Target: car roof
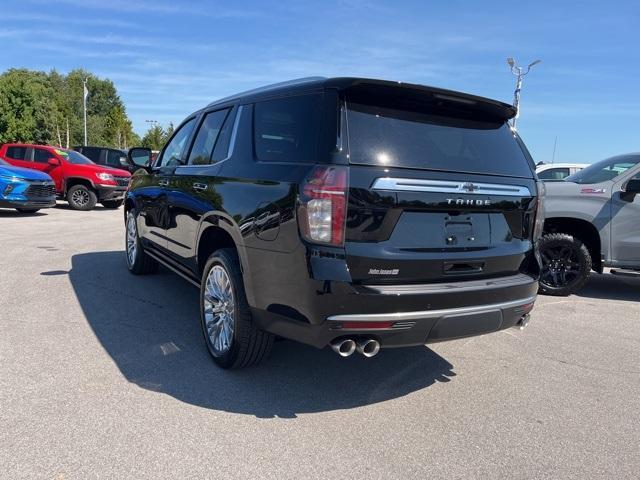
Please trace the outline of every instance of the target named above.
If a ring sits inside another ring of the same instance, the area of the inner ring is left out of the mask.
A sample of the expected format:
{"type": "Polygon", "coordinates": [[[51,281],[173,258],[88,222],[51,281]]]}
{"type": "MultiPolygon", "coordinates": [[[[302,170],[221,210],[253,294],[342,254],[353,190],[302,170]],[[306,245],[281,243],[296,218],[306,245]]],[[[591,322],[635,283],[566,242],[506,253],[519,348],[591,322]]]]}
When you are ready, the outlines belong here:
{"type": "Polygon", "coordinates": [[[332,78],[320,77],[305,77],[261,87],[243,92],[217,100],[209,104],[206,108],[232,103],[255,101],[283,95],[306,92],[316,90],[335,89],[341,91],[356,87],[374,87],[390,89],[403,89],[435,96],[443,100],[456,101],[467,104],[480,104],[505,120],[513,117],[516,112],[513,106],[499,101],[466,93],[429,86],[395,81],[356,77],[336,77],[332,78]]]}
{"type": "Polygon", "coordinates": [[[544,164],[536,166],[536,171],[540,171],[547,170],[553,168],[567,168],[576,167],[583,168],[589,165],[590,164],[584,163],[553,163],[551,164],[544,164]]]}
{"type": "Polygon", "coordinates": [[[18,147],[33,148],[35,147],[39,148],[52,149],[66,149],[63,147],[59,147],[48,145],[37,144],[17,143],[4,143],[3,146],[12,147],[18,147]]]}

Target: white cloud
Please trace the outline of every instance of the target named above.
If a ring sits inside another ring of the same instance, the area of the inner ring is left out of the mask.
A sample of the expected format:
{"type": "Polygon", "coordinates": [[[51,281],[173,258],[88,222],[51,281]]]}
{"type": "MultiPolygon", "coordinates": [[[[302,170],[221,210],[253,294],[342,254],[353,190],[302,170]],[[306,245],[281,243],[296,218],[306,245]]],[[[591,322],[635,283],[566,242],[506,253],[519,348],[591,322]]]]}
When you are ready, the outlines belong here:
{"type": "Polygon", "coordinates": [[[20,13],[2,12],[2,18],[3,22],[13,21],[42,22],[63,25],[100,26],[122,28],[132,28],[141,29],[141,26],[134,23],[117,19],[99,18],[85,18],[62,17],[48,14],[20,13]]]}
{"type": "MultiPolygon", "coordinates": [[[[57,4],[64,4],[85,9],[92,9],[109,10],[119,12],[140,12],[164,14],[186,14],[222,18],[240,18],[253,17],[257,15],[256,11],[231,9],[226,8],[206,2],[202,3],[198,3],[186,2],[182,0],[173,2],[154,0],[57,0],[57,4]]],[[[25,0],[25,2],[40,4],[50,4],[50,0],[25,0]]]]}

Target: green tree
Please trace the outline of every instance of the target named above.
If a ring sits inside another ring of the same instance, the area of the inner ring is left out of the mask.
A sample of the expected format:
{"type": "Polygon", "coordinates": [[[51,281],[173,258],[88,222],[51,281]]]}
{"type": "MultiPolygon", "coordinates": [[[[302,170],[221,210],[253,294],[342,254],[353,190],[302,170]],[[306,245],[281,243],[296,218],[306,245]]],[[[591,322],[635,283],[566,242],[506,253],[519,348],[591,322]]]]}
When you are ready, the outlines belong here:
{"type": "Polygon", "coordinates": [[[139,143],[140,139],[134,132],[123,102],[118,95],[114,83],[107,79],[101,79],[87,71],[78,69],[63,75],[54,70],[48,73],[31,71],[24,69],[11,69],[0,75],[0,142],[11,142],[16,141],[42,143],[70,146],[82,144],[84,140],[83,107],[83,83],[86,78],[89,92],[87,103],[88,144],[113,147],[124,148],[139,143]]]}
{"type": "Polygon", "coordinates": [[[11,69],[0,76],[0,142],[9,142],[13,141],[47,143],[54,139],[54,127],[57,111],[53,96],[53,91],[46,75],[41,72],[33,72],[23,69],[11,69]]]}
{"type": "Polygon", "coordinates": [[[159,124],[155,124],[148,130],[142,138],[141,143],[142,146],[154,150],[160,150],[164,145],[167,139],[167,132],[159,124]]]}

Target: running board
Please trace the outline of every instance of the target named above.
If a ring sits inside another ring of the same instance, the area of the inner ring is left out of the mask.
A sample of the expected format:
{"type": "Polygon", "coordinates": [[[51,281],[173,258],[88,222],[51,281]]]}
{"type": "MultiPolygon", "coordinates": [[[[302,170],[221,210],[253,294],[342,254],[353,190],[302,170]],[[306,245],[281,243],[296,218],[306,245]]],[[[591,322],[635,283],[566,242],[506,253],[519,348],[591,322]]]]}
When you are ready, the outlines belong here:
{"type": "Polygon", "coordinates": [[[200,283],[196,280],[188,273],[184,271],[179,267],[172,262],[167,259],[159,254],[154,252],[147,249],[143,252],[148,255],[155,260],[193,285],[198,288],[200,288],[200,283]]]}
{"type": "Polygon", "coordinates": [[[614,269],[610,269],[610,273],[617,276],[621,276],[633,278],[640,278],[640,271],[636,270],[633,270],[618,268],[614,269]]]}

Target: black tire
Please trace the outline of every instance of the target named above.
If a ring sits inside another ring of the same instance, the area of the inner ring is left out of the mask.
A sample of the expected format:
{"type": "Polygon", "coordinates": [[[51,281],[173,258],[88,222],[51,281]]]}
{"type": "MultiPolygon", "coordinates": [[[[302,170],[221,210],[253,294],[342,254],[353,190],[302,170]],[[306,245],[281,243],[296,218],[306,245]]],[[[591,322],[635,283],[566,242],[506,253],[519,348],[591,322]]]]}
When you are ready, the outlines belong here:
{"type": "Polygon", "coordinates": [[[225,369],[235,369],[258,364],[267,358],[271,350],[274,340],[274,335],[257,328],[253,320],[246,298],[238,256],[235,250],[227,248],[215,251],[209,258],[205,266],[202,277],[200,295],[200,314],[201,326],[206,345],[214,361],[221,367],[225,369]],[[216,352],[209,337],[205,323],[204,306],[204,298],[207,279],[211,270],[216,265],[221,266],[225,271],[230,281],[233,294],[233,332],[231,342],[226,353],[220,354],[216,352]]]}
{"type": "Polygon", "coordinates": [[[67,200],[71,208],[75,210],[86,211],[92,210],[95,206],[97,202],[97,195],[90,187],[80,184],[79,185],[75,185],[70,188],[67,193],[67,200]]]}
{"type": "Polygon", "coordinates": [[[16,208],[16,209],[19,213],[26,214],[33,214],[39,211],[41,209],[32,209],[16,208]]]}
{"type": "Polygon", "coordinates": [[[592,260],[588,248],[578,239],[570,235],[562,233],[551,233],[543,236],[538,243],[538,249],[543,263],[539,286],[540,293],[556,296],[566,296],[578,292],[588,280],[592,266],[592,260]]]}
{"type": "Polygon", "coordinates": [[[136,212],[132,210],[128,212],[125,227],[125,253],[127,265],[130,272],[136,275],[142,275],[156,273],[158,270],[159,266],[158,262],[147,254],[144,249],[138,235],[136,221],[136,212]],[[129,249],[129,222],[132,221],[134,230],[135,231],[133,240],[135,244],[136,251],[132,258],[129,249]]]}
{"type": "Polygon", "coordinates": [[[105,201],[101,202],[104,207],[110,209],[116,209],[120,208],[123,204],[123,200],[113,200],[111,201],[105,201]]]}

